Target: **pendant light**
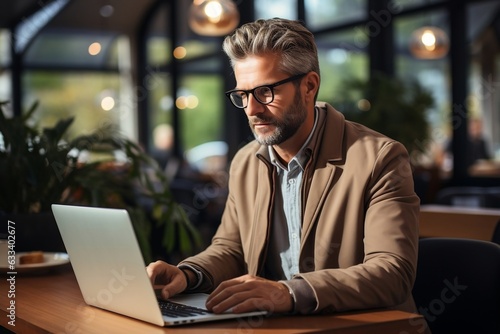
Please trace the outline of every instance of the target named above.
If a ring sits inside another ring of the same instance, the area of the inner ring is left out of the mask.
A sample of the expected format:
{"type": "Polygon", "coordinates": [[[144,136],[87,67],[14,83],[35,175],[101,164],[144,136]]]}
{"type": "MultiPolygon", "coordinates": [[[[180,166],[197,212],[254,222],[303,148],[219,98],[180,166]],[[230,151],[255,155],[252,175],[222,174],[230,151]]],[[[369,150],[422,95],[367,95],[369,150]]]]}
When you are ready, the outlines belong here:
{"type": "Polygon", "coordinates": [[[238,26],[240,17],[237,7],[232,0],[194,0],[191,6],[189,16],[189,26],[197,34],[205,36],[223,36],[233,31],[238,26]]]}
{"type": "Polygon", "coordinates": [[[416,58],[423,59],[437,59],[445,57],[449,50],[449,40],[447,34],[441,29],[434,26],[425,26],[418,29],[413,32],[410,41],[410,51],[416,58]]]}

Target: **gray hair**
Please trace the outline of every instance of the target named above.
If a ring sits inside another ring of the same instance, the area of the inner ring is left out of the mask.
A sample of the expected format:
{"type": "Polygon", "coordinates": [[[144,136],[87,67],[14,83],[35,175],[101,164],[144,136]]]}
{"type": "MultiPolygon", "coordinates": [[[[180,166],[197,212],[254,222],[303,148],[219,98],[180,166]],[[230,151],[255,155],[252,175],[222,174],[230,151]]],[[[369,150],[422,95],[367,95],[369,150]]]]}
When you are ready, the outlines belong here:
{"type": "Polygon", "coordinates": [[[298,21],[276,18],[265,20],[261,19],[250,23],[244,24],[223,40],[223,50],[229,58],[232,68],[237,61],[253,55],[259,56],[269,54],[279,54],[282,58],[279,65],[279,70],[293,75],[313,71],[320,74],[317,48],[315,43],[313,34],[298,21]]]}

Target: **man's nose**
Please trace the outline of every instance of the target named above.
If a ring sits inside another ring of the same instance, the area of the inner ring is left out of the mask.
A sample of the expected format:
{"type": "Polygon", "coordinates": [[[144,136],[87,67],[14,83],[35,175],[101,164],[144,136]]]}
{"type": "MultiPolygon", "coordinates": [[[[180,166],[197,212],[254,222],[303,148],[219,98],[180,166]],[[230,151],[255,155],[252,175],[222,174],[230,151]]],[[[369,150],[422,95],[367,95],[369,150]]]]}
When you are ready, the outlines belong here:
{"type": "Polygon", "coordinates": [[[262,113],[263,109],[264,109],[264,105],[257,100],[254,96],[253,94],[249,94],[248,97],[247,103],[247,107],[245,108],[245,112],[247,116],[254,116],[254,115],[262,113]]]}

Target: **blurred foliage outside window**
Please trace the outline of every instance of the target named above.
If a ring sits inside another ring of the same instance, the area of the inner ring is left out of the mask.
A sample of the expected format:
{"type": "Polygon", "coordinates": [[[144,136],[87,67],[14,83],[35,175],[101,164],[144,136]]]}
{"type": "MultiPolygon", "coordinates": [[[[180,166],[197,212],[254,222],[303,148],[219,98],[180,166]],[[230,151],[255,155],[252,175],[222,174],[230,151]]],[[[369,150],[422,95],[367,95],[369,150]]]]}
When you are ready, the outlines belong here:
{"type": "Polygon", "coordinates": [[[7,101],[10,99],[11,93],[11,84],[10,86],[11,80],[11,76],[10,71],[4,70],[0,70],[0,101],[7,101]]]}
{"type": "Polygon", "coordinates": [[[180,145],[183,150],[187,150],[203,143],[222,139],[223,131],[223,84],[222,79],[217,75],[186,75],[181,77],[180,83],[180,87],[177,93],[177,101],[173,101],[172,96],[168,94],[170,85],[168,73],[160,73],[156,79],[159,83],[150,92],[150,101],[151,119],[150,126],[151,142],[154,143],[153,133],[156,128],[164,124],[172,125],[172,111],[176,103],[180,120],[180,145]]]}
{"type": "Polygon", "coordinates": [[[8,68],[10,61],[10,33],[5,29],[0,29],[0,101],[6,101],[10,99],[11,91],[11,80],[10,71],[8,68]]]}
{"type": "Polygon", "coordinates": [[[10,61],[10,34],[8,30],[6,29],[0,29],[0,74],[3,69],[3,68],[7,66],[10,61]]]}
{"type": "Polygon", "coordinates": [[[266,19],[270,18],[279,17],[289,19],[297,19],[297,0],[276,0],[272,1],[264,0],[255,0],[254,4],[255,6],[255,19],[266,19]]]}
{"type": "Polygon", "coordinates": [[[431,14],[425,13],[395,19],[395,44],[398,51],[395,58],[396,71],[398,78],[406,82],[416,81],[430,93],[434,101],[433,105],[428,108],[426,115],[429,126],[429,137],[426,141],[419,144],[425,153],[421,158],[421,165],[431,166],[435,164],[437,151],[443,146],[450,135],[449,126],[449,115],[448,111],[450,107],[449,102],[451,98],[449,90],[450,71],[447,59],[424,60],[416,58],[409,53],[408,46],[408,42],[413,31],[422,26],[427,25],[431,22],[440,22],[440,27],[447,30],[447,26],[441,26],[446,21],[444,12],[440,11],[436,11],[431,14]]]}
{"type": "Polygon", "coordinates": [[[120,118],[132,116],[120,110],[124,107],[117,104],[109,111],[104,111],[101,105],[103,99],[110,96],[114,96],[118,102],[117,96],[120,90],[120,81],[117,74],[90,72],[81,73],[77,72],[27,71],[23,77],[23,85],[25,89],[24,104],[29,105],[36,101],[40,101],[39,110],[36,114],[39,128],[52,126],[59,120],[70,117],[75,117],[74,124],[68,131],[68,137],[73,138],[82,134],[89,133],[102,126],[108,124],[119,125],[120,118]]]}
{"type": "Polygon", "coordinates": [[[181,120],[181,130],[183,149],[189,149],[209,141],[221,140],[224,132],[223,123],[223,97],[223,82],[219,75],[185,75],[181,81],[181,85],[182,89],[179,95],[181,99],[185,97],[189,99],[193,99],[192,105],[180,110],[181,120]]]}
{"type": "Polygon", "coordinates": [[[355,36],[355,30],[350,29],[343,31],[334,33],[324,34],[316,38],[320,63],[321,81],[320,90],[318,96],[318,100],[328,102],[335,106],[334,101],[337,97],[344,81],[352,79],[366,79],[368,75],[368,57],[364,50],[366,43],[354,44],[354,40],[362,41],[362,39],[355,36]]]}
{"type": "Polygon", "coordinates": [[[305,0],[306,21],[307,21],[309,27],[313,30],[324,28],[327,28],[333,25],[338,25],[364,19],[366,16],[367,0],[305,0]]]}

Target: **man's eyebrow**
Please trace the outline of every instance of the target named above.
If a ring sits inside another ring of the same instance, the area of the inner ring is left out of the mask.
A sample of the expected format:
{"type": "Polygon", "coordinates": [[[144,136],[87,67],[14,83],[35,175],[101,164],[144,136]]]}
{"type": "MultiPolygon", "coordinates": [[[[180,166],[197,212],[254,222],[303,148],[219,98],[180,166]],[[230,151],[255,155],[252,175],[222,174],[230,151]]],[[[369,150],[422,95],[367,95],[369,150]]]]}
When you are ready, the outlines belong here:
{"type": "Polygon", "coordinates": [[[266,84],[261,84],[251,87],[253,88],[245,89],[237,87],[236,87],[232,90],[243,90],[245,91],[252,90],[259,87],[268,86],[272,85],[274,83],[264,83],[266,84]]]}

